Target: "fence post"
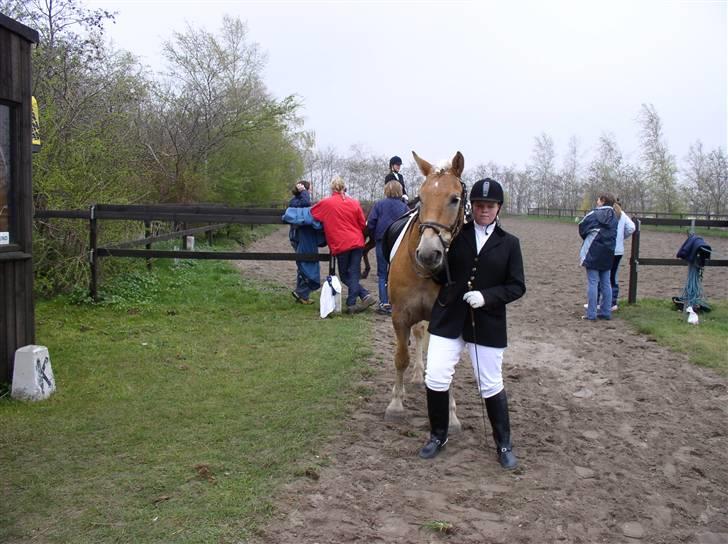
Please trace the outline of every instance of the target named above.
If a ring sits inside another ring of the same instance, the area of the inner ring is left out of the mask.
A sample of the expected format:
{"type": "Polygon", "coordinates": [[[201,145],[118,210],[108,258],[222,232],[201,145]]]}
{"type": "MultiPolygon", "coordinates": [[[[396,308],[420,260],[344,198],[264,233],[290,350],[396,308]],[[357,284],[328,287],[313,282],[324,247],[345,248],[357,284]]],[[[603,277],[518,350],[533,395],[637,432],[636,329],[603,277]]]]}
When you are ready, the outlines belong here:
{"type": "MultiPolygon", "coordinates": [[[[145,234],[145,238],[148,238],[152,236],[151,221],[149,220],[145,220],[144,222],[145,234]]],[[[152,271],[152,262],[151,258],[146,258],[146,266],[148,271],[152,271]]],[[[153,244],[149,243],[144,246],[148,250],[152,250],[152,245],[153,244]]]]}
{"type": "Polygon", "coordinates": [[[629,286],[628,303],[632,304],[636,303],[637,286],[638,278],[639,254],[640,237],[641,223],[639,219],[635,219],[635,231],[632,236],[630,264],[629,286]]]}
{"type": "MultiPolygon", "coordinates": [[[[187,244],[187,239],[186,235],[183,235],[181,241],[181,246],[183,250],[187,250],[188,249],[187,244]]],[[[185,222],[181,224],[181,230],[186,230],[187,228],[187,223],[185,222]]]]}
{"type": "Polygon", "coordinates": [[[90,296],[94,301],[98,301],[98,268],[97,245],[97,220],[95,214],[95,205],[91,205],[89,209],[90,214],[89,225],[89,244],[90,248],[89,253],[90,275],[90,296]]]}
{"type": "MultiPolygon", "coordinates": [[[[207,231],[207,238],[208,244],[211,248],[213,245],[213,241],[214,243],[213,237],[213,233],[212,229],[211,229],[207,231]]],[[[208,223],[208,226],[212,226],[212,223],[208,223]]]]}

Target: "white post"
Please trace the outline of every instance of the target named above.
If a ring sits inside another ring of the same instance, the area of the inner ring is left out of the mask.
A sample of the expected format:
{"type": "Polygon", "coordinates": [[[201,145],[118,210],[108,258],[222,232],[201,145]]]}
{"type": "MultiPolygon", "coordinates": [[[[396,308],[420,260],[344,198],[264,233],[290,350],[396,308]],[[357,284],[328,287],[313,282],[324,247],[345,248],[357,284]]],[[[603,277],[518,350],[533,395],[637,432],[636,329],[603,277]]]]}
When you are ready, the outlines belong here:
{"type": "Polygon", "coordinates": [[[12,398],[23,400],[42,400],[47,398],[56,390],[56,386],[48,350],[45,346],[29,345],[17,349],[15,355],[13,377],[11,393],[12,398]]]}

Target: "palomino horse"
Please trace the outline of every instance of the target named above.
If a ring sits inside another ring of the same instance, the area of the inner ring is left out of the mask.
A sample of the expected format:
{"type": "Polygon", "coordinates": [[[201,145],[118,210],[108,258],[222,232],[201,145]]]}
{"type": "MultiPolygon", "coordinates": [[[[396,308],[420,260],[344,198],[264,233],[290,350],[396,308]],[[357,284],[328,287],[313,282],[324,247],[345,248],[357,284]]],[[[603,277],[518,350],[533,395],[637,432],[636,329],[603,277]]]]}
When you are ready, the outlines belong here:
{"type": "MultiPolygon", "coordinates": [[[[422,346],[428,321],[440,287],[432,277],[448,279],[447,251],[451,241],[463,225],[466,194],[460,177],[464,168],[464,159],[462,153],[457,152],[448,166],[435,167],[413,152],[413,156],[425,179],[419,191],[420,205],[415,217],[410,223],[391,262],[389,273],[389,295],[392,306],[392,321],[396,336],[395,366],[396,378],[392,398],[385,412],[385,420],[401,419],[404,415],[404,373],[410,363],[408,348],[410,333],[415,337],[416,358],[412,383],[422,384],[424,366],[422,358],[422,346]]],[[[454,398],[450,394],[450,430],[460,430],[454,398]]]]}

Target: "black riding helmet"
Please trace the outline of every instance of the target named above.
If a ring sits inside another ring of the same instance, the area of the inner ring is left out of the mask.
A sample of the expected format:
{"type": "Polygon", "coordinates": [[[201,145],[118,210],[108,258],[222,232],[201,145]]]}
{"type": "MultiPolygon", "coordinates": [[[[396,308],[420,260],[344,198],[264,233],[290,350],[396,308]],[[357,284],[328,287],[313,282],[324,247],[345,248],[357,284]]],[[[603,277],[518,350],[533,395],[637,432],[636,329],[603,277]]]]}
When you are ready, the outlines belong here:
{"type": "Polygon", "coordinates": [[[394,156],[390,158],[389,162],[389,166],[390,168],[394,165],[402,165],[402,159],[398,156],[394,156]]]}
{"type": "Polygon", "coordinates": [[[502,205],[504,201],[504,194],[503,189],[500,183],[490,178],[485,178],[476,182],[473,186],[470,193],[470,201],[489,201],[496,202],[502,205]]]}

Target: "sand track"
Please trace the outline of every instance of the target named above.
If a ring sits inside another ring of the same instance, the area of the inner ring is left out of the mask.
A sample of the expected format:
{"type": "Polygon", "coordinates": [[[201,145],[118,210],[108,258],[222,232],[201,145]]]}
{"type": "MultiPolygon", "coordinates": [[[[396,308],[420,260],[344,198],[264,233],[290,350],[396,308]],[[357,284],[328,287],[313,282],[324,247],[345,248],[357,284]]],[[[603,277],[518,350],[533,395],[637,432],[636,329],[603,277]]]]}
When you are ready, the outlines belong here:
{"type": "MultiPolygon", "coordinates": [[[[482,415],[468,363],[458,365],[455,388],[463,432],[453,437],[445,453],[430,462],[415,457],[427,434],[423,391],[409,387],[406,420],[396,425],[382,421],[393,381],[393,335],[390,321],[382,316],[341,318],[375,319],[371,376],[364,384],[371,393],[320,454],[331,459],[317,480],[302,477],[285,487],[276,499],[279,514],[255,541],[261,544],[370,542],[385,543],[457,542],[462,543],[628,542],[728,544],[728,379],[711,371],[690,365],[686,359],[633,332],[622,320],[592,323],[581,321],[585,275],[577,263],[579,239],[574,225],[507,218],[503,225],[522,240],[528,292],[524,298],[509,306],[509,343],[504,366],[510,400],[514,447],[522,466],[514,472],[504,472],[495,460],[490,431],[484,432],[482,415]],[[434,533],[422,525],[435,519],[452,523],[454,534],[434,533]]],[[[666,297],[679,294],[685,280],[685,267],[642,267],[638,296],[666,297]]],[[[243,275],[291,286],[296,272],[294,262],[239,262],[243,275]]],[[[642,235],[642,257],[673,257],[685,235],[647,232],[642,235]]],[[[706,269],[704,284],[708,300],[728,299],[728,269],[706,269]]],[[[250,250],[289,251],[285,228],[252,246],[250,250]]],[[[728,239],[709,239],[720,259],[728,255],[728,239]]],[[[628,269],[623,261],[621,285],[626,297],[628,269]]],[[[376,294],[374,277],[365,283],[376,294]]]]}

